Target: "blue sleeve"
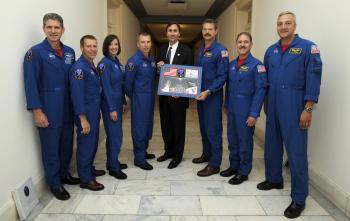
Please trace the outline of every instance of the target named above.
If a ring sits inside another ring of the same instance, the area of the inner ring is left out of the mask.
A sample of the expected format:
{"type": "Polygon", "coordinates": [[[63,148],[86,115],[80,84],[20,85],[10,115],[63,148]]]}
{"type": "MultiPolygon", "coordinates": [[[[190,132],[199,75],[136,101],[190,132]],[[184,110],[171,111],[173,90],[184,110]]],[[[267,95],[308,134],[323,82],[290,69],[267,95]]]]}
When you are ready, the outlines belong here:
{"type": "Polygon", "coordinates": [[[70,80],[71,98],[74,110],[74,114],[77,115],[86,115],[85,102],[84,98],[85,78],[85,74],[82,69],[77,68],[73,67],[70,71],[70,80]]]}
{"type": "Polygon", "coordinates": [[[107,104],[110,113],[111,112],[116,111],[116,107],[113,103],[112,96],[111,77],[112,70],[111,69],[111,65],[106,64],[108,63],[100,62],[98,66],[98,70],[100,74],[101,78],[102,88],[102,94],[107,104]]]}
{"type": "Polygon", "coordinates": [[[137,65],[133,60],[129,59],[129,62],[128,60],[125,70],[126,68],[125,75],[125,92],[127,96],[131,98],[133,93],[133,89],[135,76],[137,72],[137,65]]]}
{"type": "Polygon", "coordinates": [[[322,70],[322,63],[320,55],[320,51],[317,45],[313,44],[311,44],[308,48],[308,50],[306,56],[306,93],[304,99],[306,101],[311,101],[318,102],[319,95],[320,93],[320,89],[322,70]]]}
{"type": "Polygon", "coordinates": [[[29,110],[37,108],[41,108],[42,106],[40,99],[39,91],[39,87],[38,83],[39,83],[40,68],[40,64],[41,60],[39,51],[30,49],[26,54],[24,60],[23,64],[24,70],[24,80],[25,92],[27,103],[27,109],[29,110]]]}
{"type": "Polygon", "coordinates": [[[229,83],[229,77],[230,77],[228,73],[227,77],[225,90],[225,94],[224,107],[224,109],[225,107],[228,111],[230,98],[229,83]]]}
{"type": "Polygon", "coordinates": [[[218,56],[217,61],[217,69],[216,76],[214,80],[210,86],[207,88],[213,93],[214,93],[218,91],[224,86],[228,73],[228,69],[229,63],[228,58],[228,54],[227,50],[221,50],[218,56]]]}
{"type": "Polygon", "coordinates": [[[256,118],[260,116],[260,112],[263,104],[266,93],[267,84],[267,80],[266,69],[264,65],[259,62],[257,66],[254,69],[254,80],[255,86],[254,84],[255,89],[253,98],[250,110],[250,116],[256,118]]]}

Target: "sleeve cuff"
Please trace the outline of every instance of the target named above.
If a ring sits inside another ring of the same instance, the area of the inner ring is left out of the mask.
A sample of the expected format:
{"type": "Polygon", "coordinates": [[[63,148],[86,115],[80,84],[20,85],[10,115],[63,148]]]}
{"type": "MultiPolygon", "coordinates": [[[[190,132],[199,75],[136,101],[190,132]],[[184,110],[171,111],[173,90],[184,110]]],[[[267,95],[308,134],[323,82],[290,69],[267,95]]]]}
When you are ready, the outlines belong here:
{"type": "Polygon", "coordinates": [[[304,100],[305,101],[314,101],[316,104],[318,101],[318,97],[317,96],[309,95],[305,95],[304,100]]]}
{"type": "Polygon", "coordinates": [[[260,114],[255,112],[251,112],[250,111],[249,116],[256,118],[257,118],[261,115],[260,114]]]}

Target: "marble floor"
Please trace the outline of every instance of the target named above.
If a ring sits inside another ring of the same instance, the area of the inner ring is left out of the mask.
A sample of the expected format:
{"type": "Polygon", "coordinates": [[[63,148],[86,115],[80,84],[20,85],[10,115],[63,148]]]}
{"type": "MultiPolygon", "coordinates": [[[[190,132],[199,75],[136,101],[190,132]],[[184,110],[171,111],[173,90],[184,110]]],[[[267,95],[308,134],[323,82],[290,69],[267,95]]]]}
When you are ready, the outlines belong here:
{"type": "MultiPolygon", "coordinates": [[[[128,176],[127,180],[120,181],[108,175],[96,178],[105,185],[104,191],[94,192],[80,189],[79,186],[65,186],[71,194],[71,199],[67,201],[58,201],[48,194],[41,201],[41,207],[36,215],[32,215],[32,220],[39,221],[162,221],[274,221],[288,220],[283,216],[283,212],[290,202],[290,178],[288,170],[284,170],[285,184],[284,190],[260,191],[256,189],[256,184],[264,179],[263,149],[257,140],[255,144],[253,168],[248,181],[238,186],[228,185],[228,179],[215,175],[205,178],[196,176],[197,171],[206,166],[192,164],[191,159],[201,154],[201,143],[195,102],[192,102],[188,111],[184,159],[178,167],[172,170],[167,169],[168,161],[159,163],[154,159],[149,161],[155,168],[151,171],[145,171],[133,166],[132,143],[130,133],[130,111],[124,115],[124,138],[122,150],[120,156],[120,161],[128,163],[128,169],[124,170],[128,176]]],[[[307,206],[302,217],[294,220],[303,221],[318,221],[349,220],[311,186],[311,195],[307,200],[307,206]]],[[[154,119],[154,132],[149,151],[159,157],[163,152],[163,142],[161,136],[158,108],[156,104],[154,119]]],[[[104,145],[104,134],[102,127],[99,149],[95,161],[95,166],[99,169],[105,169],[106,153],[104,145]]],[[[223,137],[224,151],[221,169],[226,169],[228,165],[228,157],[226,133],[226,119],[224,115],[224,132],[223,137]]]]}

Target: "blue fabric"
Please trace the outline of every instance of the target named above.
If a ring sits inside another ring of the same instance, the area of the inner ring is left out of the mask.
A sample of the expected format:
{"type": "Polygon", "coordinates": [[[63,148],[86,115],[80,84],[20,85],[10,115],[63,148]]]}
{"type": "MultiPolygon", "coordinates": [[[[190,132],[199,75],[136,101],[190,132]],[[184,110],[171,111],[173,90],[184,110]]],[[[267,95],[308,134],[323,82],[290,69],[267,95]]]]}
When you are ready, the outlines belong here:
{"type": "Polygon", "coordinates": [[[138,165],[143,165],[146,163],[145,156],[149,141],[152,137],[153,127],[154,105],[154,83],[156,71],[156,66],[154,58],[146,58],[141,51],[137,51],[128,61],[126,66],[125,83],[125,88],[126,94],[131,98],[131,109],[132,137],[134,149],[134,163],[138,165]]]}
{"type": "Polygon", "coordinates": [[[228,78],[226,86],[225,106],[228,110],[228,119],[227,134],[229,145],[230,154],[229,158],[230,162],[230,167],[238,170],[241,175],[248,175],[252,168],[253,143],[253,136],[255,127],[251,127],[247,126],[246,122],[249,116],[256,118],[258,117],[263,103],[266,91],[267,83],[266,69],[261,62],[249,54],[242,65],[238,69],[237,65],[238,57],[230,63],[228,78]]]}
{"type": "Polygon", "coordinates": [[[107,158],[107,168],[112,171],[119,171],[120,167],[118,159],[122,143],[123,136],[122,125],[123,104],[124,96],[124,92],[123,88],[125,75],[124,68],[120,63],[119,60],[108,57],[104,57],[98,65],[98,69],[101,75],[101,79],[103,91],[102,102],[102,115],[105,129],[107,137],[106,136],[107,158]],[[110,119],[110,113],[117,110],[117,121],[115,122],[110,119]]]}
{"type": "Polygon", "coordinates": [[[308,172],[307,149],[307,130],[302,130],[299,126],[300,116],[304,108],[306,101],[318,101],[321,80],[322,66],[319,50],[315,44],[296,35],[295,38],[286,51],[282,54],[280,41],[270,47],[266,52],[264,62],[267,69],[269,86],[268,93],[268,97],[265,152],[265,175],[267,180],[271,182],[283,182],[282,171],[283,143],[287,152],[292,181],[292,189],[291,196],[294,202],[301,204],[305,203],[305,200],[308,195],[308,172]]]}
{"type": "Polygon", "coordinates": [[[223,46],[216,41],[214,41],[210,47],[204,52],[204,47],[202,46],[199,50],[196,66],[202,66],[202,91],[210,90],[212,94],[207,97],[205,101],[198,101],[197,106],[200,126],[200,130],[202,138],[203,152],[204,155],[210,158],[208,165],[213,168],[220,167],[222,158],[222,108],[221,108],[223,101],[223,86],[226,80],[228,72],[228,52],[223,46]]]}
{"type": "Polygon", "coordinates": [[[95,179],[92,175],[92,165],[98,146],[99,130],[100,116],[101,94],[101,84],[100,77],[98,73],[83,55],[82,55],[73,66],[70,71],[70,79],[71,93],[75,116],[75,121],[77,128],[77,168],[79,176],[82,182],[88,182],[95,179]],[[82,128],[80,122],[79,115],[85,115],[90,125],[90,132],[87,134],[81,134],[82,128]]]}
{"type": "Polygon", "coordinates": [[[75,61],[75,54],[73,49],[61,43],[62,55],[61,59],[46,39],[45,40],[29,49],[25,56],[23,65],[24,69],[24,81],[27,104],[27,109],[30,110],[38,108],[42,109],[43,113],[47,116],[49,124],[48,128],[40,128],[39,133],[42,150],[42,158],[47,184],[52,188],[57,188],[61,186],[60,177],[64,177],[69,175],[68,169],[72,154],[72,150],[73,116],[69,93],[69,70],[75,61]]]}

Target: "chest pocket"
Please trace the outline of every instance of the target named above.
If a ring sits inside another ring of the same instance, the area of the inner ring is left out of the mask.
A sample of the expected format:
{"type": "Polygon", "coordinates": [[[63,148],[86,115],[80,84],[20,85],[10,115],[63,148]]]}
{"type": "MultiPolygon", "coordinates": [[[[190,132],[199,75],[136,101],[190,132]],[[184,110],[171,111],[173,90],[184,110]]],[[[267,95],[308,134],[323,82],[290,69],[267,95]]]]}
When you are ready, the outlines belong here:
{"type": "Polygon", "coordinates": [[[57,69],[61,69],[61,61],[59,57],[52,53],[43,53],[41,54],[43,61],[44,61],[46,65],[50,65],[50,67],[53,67],[57,69]]]}

